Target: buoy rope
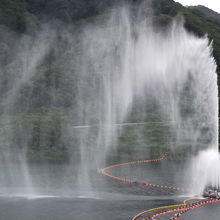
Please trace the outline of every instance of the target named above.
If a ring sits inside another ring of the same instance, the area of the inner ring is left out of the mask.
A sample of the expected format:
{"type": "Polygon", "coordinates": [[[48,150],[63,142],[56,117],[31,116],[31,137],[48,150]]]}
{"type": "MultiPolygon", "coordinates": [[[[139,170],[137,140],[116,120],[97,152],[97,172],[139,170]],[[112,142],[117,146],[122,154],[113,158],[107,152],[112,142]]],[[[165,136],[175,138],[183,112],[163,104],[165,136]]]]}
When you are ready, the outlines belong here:
{"type": "MultiPolygon", "coordinates": [[[[158,207],[146,210],[141,212],[134,216],[131,220],[135,220],[144,215],[145,214],[152,212],[159,211],[157,210],[167,209],[179,207],[180,209],[184,207],[188,204],[188,202],[195,199],[196,198],[191,198],[184,200],[184,202],[180,204],[170,205],[158,207]]],[[[150,216],[152,219],[153,215],[149,216],[148,215],[148,219],[150,216]]],[[[144,220],[143,217],[142,220],[144,220]]],[[[176,209],[171,209],[174,210],[176,209]]]]}
{"type": "Polygon", "coordinates": [[[130,165],[140,164],[152,162],[158,162],[166,159],[168,155],[168,153],[165,153],[164,155],[159,158],[146,160],[141,160],[129,162],[119,164],[115,164],[101,169],[100,172],[102,175],[115,180],[128,183],[131,184],[136,184],[136,185],[149,187],[167,189],[177,191],[184,191],[184,189],[178,187],[172,186],[155,184],[146,182],[139,182],[135,180],[130,179],[117,176],[110,174],[108,171],[113,168],[118,167],[130,165]]]}
{"type": "Polygon", "coordinates": [[[220,202],[220,199],[208,198],[210,199],[208,199],[198,202],[188,205],[182,210],[178,213],[176,213],[172,218],[171,216],[170,220],[176,220],[180,217],[187,212],[200,207],[203,206],[214,203],[219,202],[220,202]]]}
{"type": "MultiPolygon", "coordinates": [[[[137,220],[141,217],[141,220],[146,220],[150,219],[152,220],[156,220],[156,217],[169,214],[170,213],[177,212],[175,215],[170,218],[170,220],[176,220],[185,213],[193,209],[209,204],[217,202],[220,202],[220,199],[218,199],[208,198],[208,199],[193,203],[188,203],[193,200],[198,200],[198,198],[189,198],[185,200],[184,201],[184,202],[180,204],[170,205],[159,207],[154,208],[143,211],[134,216],[131,220],[137,220]],[[165,210],[154,214],[146,216],[144,216],[145,214],[158,211],[159,210],[165,210]]],[[[111,169],[117,167],[125,166],[130,165],[140,164],[154,162],[158,162],[167,159],[168,153],[165,153],[164,155],[158,158],[154,159],[145,160],[141,160],[129,162],[117,164],[112,165],[101,169],[100,172],[102,175],[114,180],[120,181],[125,183],[134,184],[141,186],[159,188],[177,191],[184,191],[184,189],[179,187],[163,185],[155,184],[144,182],[140,182],[131,179],[113,175],[108,171],[111,169]]]]}

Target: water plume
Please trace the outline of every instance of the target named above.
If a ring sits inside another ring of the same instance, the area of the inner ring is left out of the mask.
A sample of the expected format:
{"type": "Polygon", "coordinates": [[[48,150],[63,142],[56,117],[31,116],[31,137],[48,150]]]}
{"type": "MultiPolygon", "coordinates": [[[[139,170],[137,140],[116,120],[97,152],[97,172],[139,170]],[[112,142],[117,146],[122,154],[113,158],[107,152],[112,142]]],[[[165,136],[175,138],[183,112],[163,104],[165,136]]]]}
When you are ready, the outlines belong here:
{"type": "MultiPolygon", "coordinates": [[[[10,167],[11,162],[15,157],[19,165],[20,183],[25,189],[30,185],[38,193],[53,194],[57,192],[63,194],[92,192],[94,186],[93,173],[103,166],[112,158],[117,157],[119,152],[124,152],[125,155],[137,151],[140,157],[149,157],[141,151],[150,149],[147,144],[151,144],[152,128],[155,128],[156,145],[162,144],[173,151],[187,151],[193,154],[210,146],[218,147],[218,95],[216,65],[212,55],[212,48],[207,37],[199,38],[185,30],[183,19],[178,17],[165,29],[154,23],[151,7],[140,5],[135,9],[131,6],[125,5],[113,9],[89,22],[71,26],[53,25],[51,30],[46,30],[35,38],[22,41],[25,47],[19,48],[12,62],[2,66],[12,75],[17,72],[15,79],[9,77],[10,84],[7,89],[5,98],[1,99],[2,110],[2,121],[7,119],[7,112],[18,113],[26,117],[19,121],[15,120],[16,126],[10,121],[13,116],[9,115],[10,127],[3,126],[3,131],[0,135],[2,147],[2,161],[6,161],[7,168],[0,175],[1,184],[6,185],[12,182],[16,182],[16,173],[10,167]],[[59,156],[65,158],[67,163],[59,170],[46,163],[34,166],[27,161],[28,156],[39,156],[40,160],[48,157],[53,153],[52,157],[59,156]],[[127,143],[125,139],[129,138],[129,128],[132,124],[137,126],[132,135],[137,134],[137,142],[127,143]],[[24,88],[28,90],[29,98],[24,95],[20,100],[17,95],[24,88]],[[155,123],[166,124],[167,127],[159,131],[155,123]],[[127,132],[127,136],[123,139],[122,134],[127,132]],[[10,173],[7,180],[4,176],[10,173]]],[[[157,145],[156,151],[161,151],[157,145]]]]}
{"type": "Polygon", "coordinates": [[[49,31],[44,31],[48,28],[45,27],[45,29],[39,32],[35,37],[27,35],[22,36],[17,39],[13,37],[9,40],[9,44],[13,42],[15,46],[12,49],[10,56],[6,57],[7,63],[2,65],[1,74],[6,74],[2,76],[1,87],[2,92],[1,99],[1,103],[0,124],[1,128],[0,133],[1,151],[0,162],[2,169],[0,176],[0,185],[3,193],[12,194],[22,193],[33,194],[32,182],[27,161],[28,144],[30,139],[30,124],[27,124],[24,119],[29,107],[29,103],[25,103],[25,100],[21,100],[18,94],[22,94],[22,89],[30,83],[34,75],[48,52],[52,38],[48,36],[49,31]],[[23,102],[18,104],[18,100],[23,102]],[[22,111],[19,107],[22,106],[22,111]]]}
{"type": "Polygon", "coordinates": [[[204,191],[207,187],[218,189],[220,185],[220,172],[219,168],[220,162],[220,156],[218,152],[218,150],[214,149],[217,147],[214,147],[214,148],[199,152],[197,156],[193,158],[190,164],[189,168],[186,173],[187,185],[189,185],[189,192],[194,195],[203,195],[204,191]]]}

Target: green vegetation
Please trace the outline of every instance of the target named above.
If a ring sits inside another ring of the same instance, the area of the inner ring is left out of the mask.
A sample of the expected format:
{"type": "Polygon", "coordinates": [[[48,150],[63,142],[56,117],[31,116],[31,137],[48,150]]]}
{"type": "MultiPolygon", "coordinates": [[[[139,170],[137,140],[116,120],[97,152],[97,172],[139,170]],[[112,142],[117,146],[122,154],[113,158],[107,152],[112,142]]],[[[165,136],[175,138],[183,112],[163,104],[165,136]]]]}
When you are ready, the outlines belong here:
{"type": "Polygon", "coordinates": [[[200,37],[204,37],[207,33],[211,43],[212,40],[213,42],[213,55],[216,61],[217,65],[217,71],[219,76],[220,74],[220,24],[217,20],[216,17],[220,18],[220,14],[214,13],[215,19],[210,19],[210,14],[208,18],[200,9],[200,8],[195,7],[191,7],[187,8],[182,6],[181,4],[177,3],[172,0],[154,0],[153,2],[155,10],[156,19],[157,19],[161,20],[161,24],[167,24],[172,19],[169,19],[178,15],[182,15],[184,17],[185,21],[185,26],[188,31],[193,33],[200,37]]]}
{"type": "Polygon", "coordinates": [[[145,124],[141,125],[137,125],[129,126],[125,127],[119,137],[118,148],[119,153],[120,152],[127,153],[143,152],[142,153],[146,152],[145,155],[150,153],[155,155],[156,154],[161,151],[162,152],[167,151],[170,147],[171,135],[169,122],[161,121],[162,122],[156,121],[150,121],[145,124]]]}
{"type": "MultiPolygon", "coordinates": [[[[27,155],[30,160],[68,160],[67,148],[69,147],[64,145],[62,134],[62,123],[65,122],[65,112],[79,103],[71,96],[75,93],[76,88],[72,88],[72,83],[75,79],[74,73],[71,79],[62,71],[64,63],[62,60],[56,60],[56,55],[57,51],[61,52],[63,61],[68,59],[68,54],[65,54],[65,39],[61,39],[63,43],[56,52],[56,48],[51,49],[44,61],[38,68],[38,74],[34,75],[27,84],[20,89],[15,105],[15,111],[22,115],[11,117],[10,123],[14,129],[13,134],[15,140],[21,148],[23,144],[20,134],[22,131],[21,127],[28,127],[30,135],[28,137],[27,155]],[[25,102],[29,104],[27,111],[25,102]],[[61,77],[66,80],[60,80],[61,77]]],[[[49,22],[69,25],[75,23],[79,24],[90,21],[105,13],[108,8],[115,4],[119,4],[125,1],[115,0],[10,0],[0,0],[0,63],[6,66],[11,62],[3,56],[10,53],[14,43],[12,39],[21,37],[27,33],[34,35],[40,24],[49,22]]],[[[215,13],[212,17],[212,12],[205,13],[199,8],[186,8],[172,0],[153,0],[154,14],[154,21],[156,26],[165,28],[171,23],[173,18],[179,15],[184,16],[186,29],[202,38],[206,33],[213,44],[213,54],[218,66],[217,71],[220,75],[220,23],[218,19],[220,15],[215,13]]],[[[170,132],[169,127],[165,122],[157,123],[157,117],[154,121],[144,126],[130,127],[125,128],[119,137],[119,143],[118,150],[122,152],[132,153],[141,149],[147,145],[149,151],[154,151],[159,145],[162,151],[166,150],[170,143],[170,132]]],[[[5,94],[10,88],[10,84],[9,80],[13,78],[7,71],[0,69],[0,83],[6,91],[0,91],[0,104],[5,94]]],[[[135,5],[140,0],[126,0],[135,5]]],[[[7,126],[2,123],[0,128],[7,130],[7,126]]],[[[58,35],[56,40],[62,37],[58,35]]],[[[72,113],[74,116],[74,108],[72,113]]]]}
{"type": "Polygon", "coordinates": [[[24,32],[25,28],[25,19],[26,7],[25,0],[1,0],[0,5],[0,24],[4,25],[11,28],[12,30],[20,32],[24,32]]]}
{"type": "MultiPolygon", "coordinates": [[[[54,20],[60,20],[66,23],[78,22],[80,20],[87,19],[102,13],[111,6],[117,3],[123,2],[125,1],[120,1],[96,0],[92,1],[86,0],[37,0],[39,1],[31,0],[2,0],[0,3],[0,33],[1,31],[1,24],[16,32],[24,33],[27,28],[31,25],[29,24],[36,25],[43,21],[54,20]]],[[[160,23],[162,25],[168,25],[172,18],[180,14],[185,18],[185,28],[201,37],[207,33],[211,42],[213,39],[213,45],[214,49],[213,54],[218,65],[218,73],[220,73],[220,21],[220,15],[216,13],[208,11],[202,7],[193,7],[187,8],[182,6],[182,5],[171,0],[153,0],[153,5],[155,12],[155,21],[160,23]]],[[[128,0],[134,4],[140,1],[128,0]]]]}
{"type": "Polygon", "coordinates": [[[32,128],[32,134],[30,140],[28,151],[27,153],[30,160],[61,160],[65,159],[66,160],[68,159],[68,155],[67,150],[61,138],[62,133],[61,128],[62,130],[62,119],[59,111],[55,110],[51,110],[50,112],[44,113],[32,114],[25,117],[27,124],[31,124],[32,128]]]}

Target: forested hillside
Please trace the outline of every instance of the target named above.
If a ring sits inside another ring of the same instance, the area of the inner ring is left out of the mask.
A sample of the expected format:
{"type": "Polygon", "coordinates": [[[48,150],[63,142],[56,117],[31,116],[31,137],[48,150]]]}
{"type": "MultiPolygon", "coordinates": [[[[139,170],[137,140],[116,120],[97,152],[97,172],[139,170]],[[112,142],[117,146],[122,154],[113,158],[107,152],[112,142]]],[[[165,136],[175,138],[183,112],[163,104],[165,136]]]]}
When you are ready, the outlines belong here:
{"type": "MultiPolygon", "coordinates": [[[[105,12],[105,10],[112,6],[126,1],[121,0],[119,1],[114,0],[110,1],[106,0],[54,0],[41,0],[37,1],[33,0],[2,0],[0,3],[0,19],[1,29],[5,31],[5,26],[10,30],[20,33],[25,33],[26,30],[37,26],[41,23],[49,20],[52,21],[59,20],[66,23],[73,23],[83,19],[87,19],[96,16],[105,12]]],[[[214,40],[214,55],[219,68],[220,64],[220,25],[218,22],[220,17],[218,13],[212,13],[207,8],[199,6],[200,7],[191,7],[187,8],[182,6],[182,5],[171,0],[152,0],[155,16],[155,20],[160,22],[161,25],[166,25],[171,19],[179,14],[184,16],[185,20],[185,25],[188,30],[193,32],[199,36],[203,36],[208,33],[210,40],[214,40]]],[[[140,2],[140,0],[126,0],[134,4],[140,2]]]]}
{"type": "MultiPolygon", "coordinates": [[[[77,143],[68,136],[67,132],[63,132],[67,114],[78,115],[71,120],[72,125],[81,125],[80,116],[74,112],[74,106],[82,105],[75,99],[74,94],[76,94],[77,88],[73,86],[73,80],[82,86],[88,86],[77,75],[77,68],[71,64],[75,61],[79,62],[77,58],[78,49],[80,46],[79,40],[80,24],[86,24],[94,20],[102,19],[109,9],[119,4],[123,4],[127,1],[111,0],[11,0],[0,0],[0,63],[1,67],[0,72],[0,128],[11,123],[12,127],[6,126],[6,130],[2,130],[2,134],[10,132],[13,136],[9,145],[13,146],[15,144],[21,148],[27,144],[27,153],[31,159],[68,159],[67,148],[68,143],[75,144],[77,152],[77,143]],[[49,30],[46,34],[43,30],[52,28],[50,27],[57,26],[57,33],[53,35],[53,30],[49,30]],[[21,138],[21,133],[27,133],[26,139],[21,138]],[[52,41],[56,46],[52,48],[49,46],[52,41]],[[67,47],[74,44],[74,50],[67,47]],[[70,37],[68,32],[74,35],[70,37]]],[[[213,54],[218,66],[218,74],[220,74],[220,23],[204,14],[197,8],[187,8],[171,0],[153,0],[150,4],[153,8],[153,20],[156,27],[161,27],[166,28],[170,23],[174,17],[181,15],[185,18],[185,26],[188,31],[192,32],[201,37],[207,34],[214,47],[213,54]]],[[[134,7],[142,0],[127,0],[134,7]]],[[[97,117],[95,114],[90,122],[97,125],[97,117]]],[[[85,94],[81,94],[84,99],[90,99],[85,94]]],[[[91,83],[100,79],[91,79],[91,83]]]]}
{"type": "Polygon", "coordinates": [[[220,14],[214,11],[213,10],[201,5],[197,5],[199,6],[190,6],[190,8],[195,9],[199,11],[204,15],[205,15],[207,19],[211,20],[211,21],[219,23],[220,21],[220,14]]]}

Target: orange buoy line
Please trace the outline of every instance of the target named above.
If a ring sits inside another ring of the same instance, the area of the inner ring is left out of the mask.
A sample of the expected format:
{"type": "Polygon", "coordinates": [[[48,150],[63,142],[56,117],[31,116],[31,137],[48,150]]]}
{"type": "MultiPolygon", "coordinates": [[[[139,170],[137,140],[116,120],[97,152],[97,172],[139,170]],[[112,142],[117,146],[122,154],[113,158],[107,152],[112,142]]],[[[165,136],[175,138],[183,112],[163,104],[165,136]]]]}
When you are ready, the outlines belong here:
{"type": "Polygon", "coordinates": [[[140,164],[152,162],[158,162],[163,160],[167,158],[168,153],[165,153],[164,155],[159,158],[146,160],[142,160],[129,162],[125,163],[117,164],[112,165],[101,169],[100,172],[102,175],[115,180],[128,183],[131,184],[135,184],[141,186],[151,187],[158,188],[167,189],[177,191],[184,191],[184,189],[178,187],[172,186],[162,185],[150,183],[144,182],[140,182],[130,179],[117,176],[115,176],[109,173],[108,171],[113,168],[122,166],[140,164]]]}
{"type": "MultiPolygon", "coordinates": [[[[155,219],[160,216],[166,215],[174,212],[180,212],[178,211],[184,212],[187,208],[192,206],[192,207],[196,206],[197,203],[193,204],[189,204],[181,205],[183,204],[172,205],[169,207],[175,207],[177,208],[170,209],[157,213],[153,214],[149,216],[141,216],[142,218],[140,219],[144,220],[151,219],[155,219]]],[[[175,214],[174,217],[171,217],[170,220],[176,220],[178,216],[178,214],[175,214]]],[[[161,208],[163,208],[162,206],[161,208]]]]}
{"type": "MultiPolygon", "coordinates": [[[[147,219],[155,220],[157,217],[169,214],[174,212],[178,212],[168,220],[178,220],[178,218],[182,216],[185,213],[194,209],[210,204],[218,202],[220,202],[220,199],[214,199],[210,198],[208,199],[190,204],[181,204],[166,206],[150,209],[140,213],[133,217],[132,220],[136,220],[140,218],[142,219],[140,220],[149,220],[147,219]],[[170,209],[160,212],[151,215],[145,216],[143,215],[150,212],[154,212],[160,209],[172,208],[170,207],[175,207],[177,208],[170,209]]],[[[190,198],[192,199],[188,199],[188,201],[190,200],[194,200],[194,198],[190,198]]]]}
{"type": "MultiPolygon", "coordinates": [[[[131,220],[137,220],[140,218],[141,220],[145,220],[149,219],[154,220],[159,216],[166,215],[174,212],[178,212],[175,215],[170,218],[170,220],[176,220],[180,217],[185,213],[193,209],[209,204],[217,202],[220,202],[220,199],[218,199],[208,198],[208,199],[193,203],[187,203],[191,200],[199,200],[196,198],[191,198],[184,200],[183,204],[178,204],[159,207],[143,211],[134,216],[131,220]],[[146,216],[144,216],[145,214],[159,210],[163,210],[161,209],[169,209],[164,211],[163,211],[146,216]]],[[[184,191],[184,189],[177,187],[173,186],[161,185],[143,182],[139,182],[134,180],[113,175],[108,172],[110,169],[123,166],[130,165],[140,164],[152,162],[158,162],[167,159],[168,152],[164,154],[164,155],[159,158],[146,160],[142,160],[129,162],[118,164],[116,164],[100,169],[100,172],[102,175],[114,180],[120,181],[125,183],[134,184],[141,186],[151,187],[165,189],[177,191],[184,191]]]]}
{"type": "MultiPolygon", "coordinates": [[[[155,212],[156,211],[165,209],[170,209],[170,211],[168,212],[170,213],[181,210],[187,205],[189,201],[197,199],[195,198],[190,198],[185,200],[184,201],[184,202],[180,204],[170,205],[166,206],[158,207],[143,211],[135,215],[131,220],[136,220],[141,217],[142,217],[142,220],[144,220],[143,215],[151,212],[155,212]],[[169,208],[174,208],[172,209],[169,208]]],[[[145,219],[152,219],[156,217],[155,215],[150,215],[145,219]]],[[[163,211],[164,212],[159,212],[163,214],[160,215],[163,215],[168,214],[168,213],[167,213],[163,211]]]]}
{"type": "Polygon", "coordinates": [[[181,212],[175,214],[174,216],[169,219],[171,220],[176,220],[180,217],[187,212],[200,207],[203,206],[214,203],[219,202],[220,202],[220,199],[216,199],[211,198],[198,202],[194,203],[187,206],[182,210],[181,211],[181,212]]]}

